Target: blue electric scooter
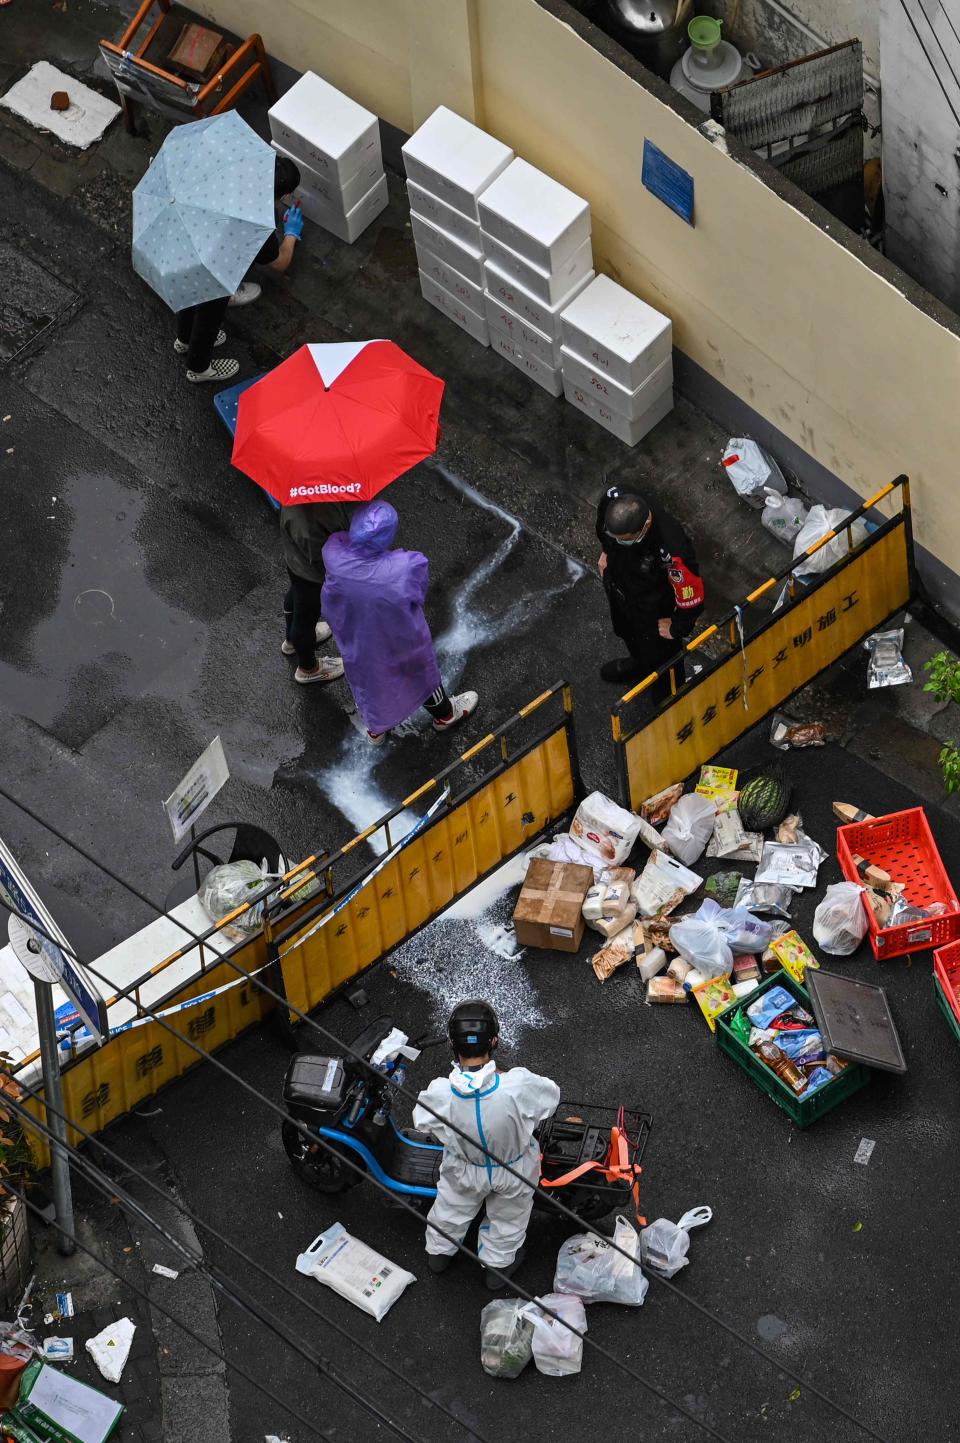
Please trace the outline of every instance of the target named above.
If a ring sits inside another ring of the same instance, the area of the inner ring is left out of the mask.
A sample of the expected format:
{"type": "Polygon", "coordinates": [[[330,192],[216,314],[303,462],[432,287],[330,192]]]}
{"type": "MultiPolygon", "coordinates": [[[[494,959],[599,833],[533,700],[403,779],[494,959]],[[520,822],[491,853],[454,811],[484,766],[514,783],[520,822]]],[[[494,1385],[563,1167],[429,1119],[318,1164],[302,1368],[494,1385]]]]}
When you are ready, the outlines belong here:
{"type": "MultiPolygon", "coordinates": [[[[321,1193],[339,1194],[368,1176],[426,1212],[435,1197],[443,1149],[427,1132],[398,1127],[392,1116],[393,1099],[406,1080],[408,1065],[402,1058],[372,1067],[370,1059],[393,1025],[391,1018],[379,1018],[352,1043],[355,1056],[340,1057],[301,1053],[291,1061],[284,1080],[283,1097],[290,1120],[281,1127],[284,1148],[297,1176],[321,1193]]],[[[628,1208],[650,1125],[649,1114],[561,1102],[555,1115],[537,1131],[543,1160],[536,1204],[546,1205],[546,1192],[552,1190],[584,1221],[597,1220],[615,1209],[628,1208]],[[610,1152],[611,1128],[617,1122],[626,1140],[626,1156],[631,1175],[608,1178],[590,1164],[604,1165],[610,1152]],[[550,1183],[572,1172],[578,1176],[553,1190],[550,1183]]],[[[420,1050],[448,1042],[444,1036],[415,1041],[420,1050]]]]}

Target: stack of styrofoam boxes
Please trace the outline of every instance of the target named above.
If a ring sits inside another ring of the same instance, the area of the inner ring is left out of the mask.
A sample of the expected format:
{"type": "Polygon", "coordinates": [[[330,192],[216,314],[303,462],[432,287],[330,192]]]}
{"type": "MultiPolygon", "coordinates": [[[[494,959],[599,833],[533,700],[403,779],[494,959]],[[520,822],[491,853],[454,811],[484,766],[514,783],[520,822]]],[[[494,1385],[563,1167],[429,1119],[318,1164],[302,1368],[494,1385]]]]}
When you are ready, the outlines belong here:
{"type": "Polygon", "coordinates": [[[594,277],[589,203],[518,157],[480,196],[479,209],[484,256],[485,304],[492,346],[556,397],[562,393],[560,314],[594,277]]]}
{"type": "Polygon", "coordinates": [[[420,272],[421,289],[424,297],[484,345],[490,344],[483,297],[483,266],[477,196],[513,161],[513,150],[446,107],[441,105],[403,146],[413,233],[420,272]]]}
{"type": "Polygon", "coordinates": [[[306,217],[351,244],[388,203],[387,182],[383,166],[377,117],[314,73],[306,72],[268,111],[273,148],[280,154],[291,158],[301,170],[301,185],[295,197],[306,217]]]}
{"type": "Polygon", "coordinates": [[[673,408],[672,328],[670,320],[606,276],[599,275],[566,307],[561,318],[563,390],[568,401],[628,444],[634,445],[673,408]]]}

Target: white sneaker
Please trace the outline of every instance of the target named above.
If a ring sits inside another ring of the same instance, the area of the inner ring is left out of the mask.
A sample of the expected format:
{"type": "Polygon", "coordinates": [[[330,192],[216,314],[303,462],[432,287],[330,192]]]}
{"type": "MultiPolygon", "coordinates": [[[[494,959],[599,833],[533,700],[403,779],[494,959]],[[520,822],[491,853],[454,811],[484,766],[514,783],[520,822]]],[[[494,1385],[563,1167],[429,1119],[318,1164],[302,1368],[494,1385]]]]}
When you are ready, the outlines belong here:
{"type": "MultiPolygon", "coordinates": [[[[315,635],[317,644],[321,644],[330,639],[332,632],[329,624],[322,620],[316,624],[315,635]]],[[[285,640],[281,644],[281,650],[284,656],[291,656],[295,654],[296,649],[292,643],[285,640]]]]}
{"type": "Polygon", "coordinates": [[[257,300],[261,294],[262,288],[258,283],[243,281],[235,293],[229,298],[228,306],[244,306],[257,300]]]}
{"type": "Polygon", "coordinates": [[[371,733],[368,729],[367,734],[367,738],[370,745],[376,747],[382,746],[385,742],[389,733],[385,731],[380,733],[371,733]]]}
{"type": "MultiPolygon", "coordinates": [[[[189,349],[189,344],[181,341],[178,338],[174,340],[174,349],[177,354],[186,354],[189,349]]],[[[220,347],[225,344],[227,338],[225,330],[220,329],[214,343],[214,347],[220,347]]]]}
{"type": "Polygon", "coordinates": [[[210,365],[205,371],[197,372],[188,369],[186,373],[187,380],[193,383],[220,381],[229,380],[237,374],[240,368],[238,360],[222,358],[212,361],[210,365]]]}
{"type": "Polygon", "coordinates": [[[479,695],[474,691],[467,691],[451,698],[453,709],[451,717],[446,720],[433,719],[433,729],[438,732],[445,732],[451,730],[467,717],[471,715],[478,705],[479,695]]]}
{"type": "Polygon", "coordinates": [[[297,683],[305,685],[316,682],[330,682],[343,676],[344,670],[342,659],[338,657],[326,657],[318,659],[316,672],[306,672],[298,665],[294,674],[294,679],[297,683]]]}

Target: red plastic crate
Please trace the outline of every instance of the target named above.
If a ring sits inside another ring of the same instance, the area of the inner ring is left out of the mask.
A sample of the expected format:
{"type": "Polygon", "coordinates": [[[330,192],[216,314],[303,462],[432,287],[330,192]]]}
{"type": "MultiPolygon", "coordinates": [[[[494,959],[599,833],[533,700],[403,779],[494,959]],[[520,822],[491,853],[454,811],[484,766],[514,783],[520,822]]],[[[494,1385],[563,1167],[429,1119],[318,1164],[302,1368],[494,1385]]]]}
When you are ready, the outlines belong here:
{"type": "Polygon", "coordinates": [[[934,975],[939,980],[942,994],[950,1007],[960,1027],[960,997],[957,992],[960,987],[960,941],[956,941],[939,948],[934,953],[934,975]]]}
{"type": "Polygon", "coordinates": [[[936,901],[946,902],[948,910],[944,914],[924,920],[880,929],[865,896],[861,900],[867,915],[871,946],[877,959],[901,955],[914,951],[942,947],[960,937],[960,906],[939,854],[923,809],[919,807],[866,821],[842,825],[837,831],[837,857],[844,876],[855,883],[862,881],[853,862],[853,855],[857,854],[887,871],[894,880],[905,883],[905,894],[911,903],[920,907],[936,901]]]}

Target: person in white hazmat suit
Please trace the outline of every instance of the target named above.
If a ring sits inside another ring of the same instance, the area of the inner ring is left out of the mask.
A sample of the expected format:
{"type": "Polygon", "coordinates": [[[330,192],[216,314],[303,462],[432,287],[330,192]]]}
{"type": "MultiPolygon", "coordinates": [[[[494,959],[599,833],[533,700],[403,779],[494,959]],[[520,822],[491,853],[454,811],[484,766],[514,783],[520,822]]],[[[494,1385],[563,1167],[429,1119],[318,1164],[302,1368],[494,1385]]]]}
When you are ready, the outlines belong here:
{"type": "MultiPolygon", "coordinates": [[[[456,1060],[449,1077],[436,1078],[420,1095],[413,1116],[414,1126],[431,1132],[444,1146],[436,1200],[427,1217],[426,1248],[430,1270],[440,1274],[451,1264],[472,1220],[485,1204],[485,1218],[479,1229],[478,1253],[482,1262],[510,1276],[522,1259],[522,1249],[540,1173],[540,1152],[533,1130],[553,1114],[560,1100],[560,1089],[553,1081],[519,1066],[500,1073],[492,1056],[499,1042],[499,1022],[491,1005],[475,998],[459,1004],[451,1015],[448,1032],[456,1060]],[[508,1163],[521,1178],[492,1160],[508,1163]]],[[[506,1284],[488,1271],[487,1287],[496,1292],[506,1284]]]]}

